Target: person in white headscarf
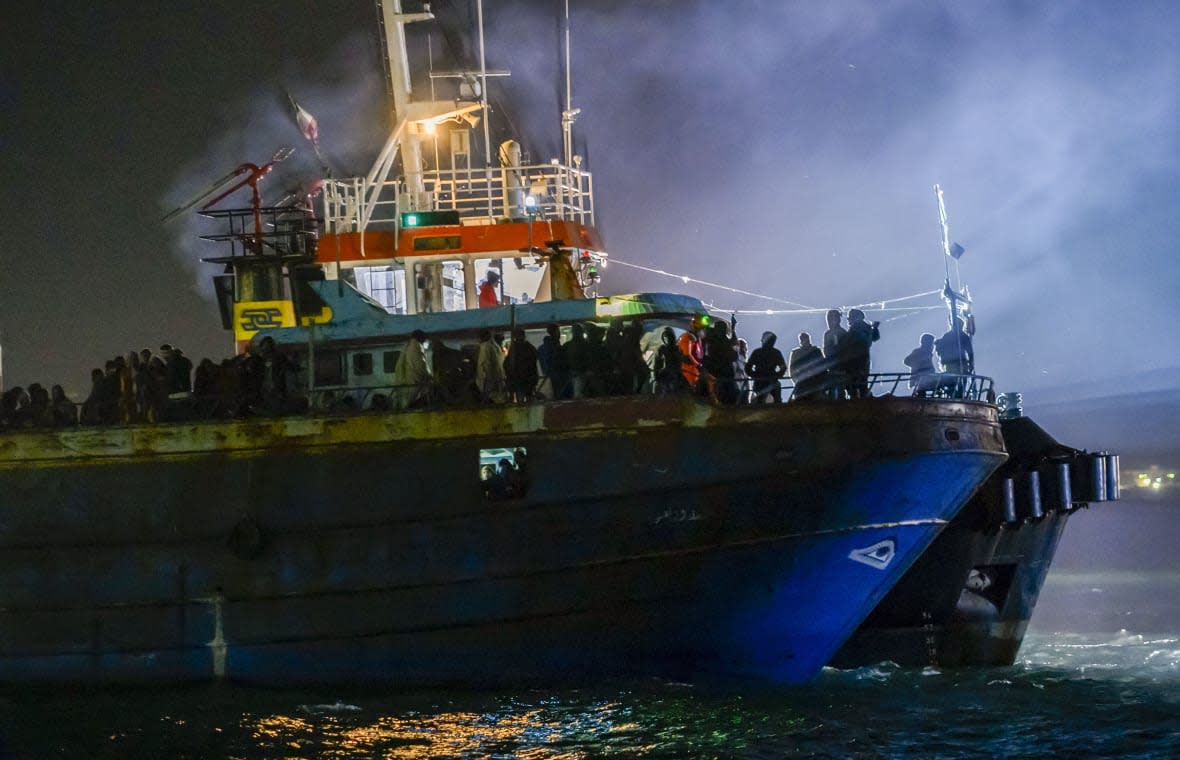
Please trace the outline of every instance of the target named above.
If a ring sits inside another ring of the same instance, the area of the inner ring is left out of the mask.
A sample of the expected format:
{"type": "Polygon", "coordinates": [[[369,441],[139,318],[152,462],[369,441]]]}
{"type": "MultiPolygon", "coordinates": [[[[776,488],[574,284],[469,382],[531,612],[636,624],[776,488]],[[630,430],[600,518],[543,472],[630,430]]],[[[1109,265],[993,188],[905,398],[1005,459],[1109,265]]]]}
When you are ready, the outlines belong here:
{"type": "Polygon", "coordinates": [[[415,330],[401,353],[395,366],[394,377],[395,393],[399,410],[426,404],[430,397],[432,377],[426,357],[425,345],[427,341],[425,333],[420,330],[415,330]]]}
{"type": "Polygon", "coordinates": [[[486,402],[501,403],[505,400],[506,377],[503,364],[505,356],[501,347],[493,338],[490,330],[481,330],[476,365],[476,383],[481,399],[486,402]]]}

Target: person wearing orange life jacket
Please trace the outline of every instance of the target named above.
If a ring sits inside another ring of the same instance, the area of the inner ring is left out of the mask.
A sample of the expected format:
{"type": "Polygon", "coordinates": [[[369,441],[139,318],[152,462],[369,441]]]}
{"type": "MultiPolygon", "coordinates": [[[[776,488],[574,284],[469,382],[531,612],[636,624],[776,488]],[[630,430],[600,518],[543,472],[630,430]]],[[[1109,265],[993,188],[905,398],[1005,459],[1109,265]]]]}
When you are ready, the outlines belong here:
{"type": "Polygon", "coordinates": [[[697,389],[701,378],[702,365],[704,358],[704,348],[701,340],[701,336],[708,324],[708,316],[700,315],[693,318],[690,329],[681,335],[678,340],[678,346],[685,359],[681,367],[684,378],[690,388],[697,389]]]}

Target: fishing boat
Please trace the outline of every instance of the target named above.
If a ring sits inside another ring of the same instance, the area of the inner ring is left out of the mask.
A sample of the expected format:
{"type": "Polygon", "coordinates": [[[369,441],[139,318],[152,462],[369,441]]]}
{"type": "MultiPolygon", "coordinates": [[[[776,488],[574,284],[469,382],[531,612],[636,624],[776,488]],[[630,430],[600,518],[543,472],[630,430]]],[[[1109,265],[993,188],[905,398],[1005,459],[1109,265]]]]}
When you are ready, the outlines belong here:
{"type": "Polygon", "coordinates": [[[844,669],[889,661],[908,667],[1007,666],[1015,661],[1069,517],[1093,503],[1120,500],[1119,456],[1105,451],[1086,452],[1061,444],[1024,413],[1019,392],[1000,395],[1001,425],[1009,460],[995,472],[838,652],[831,665],[844,669]]]}
{"type": "MultiPolygon", "coordinates": [[[[279,686],[306,684],[481,685],[639,675],[675,678],[744,677],[796,684],[813,678],[1007,457],[990,379],[959,377],[957,393],[925,398],[890,392],[852,400],[730,406],[693,393],[655,395],[638,387],[559,388],[509,401],[479,382],[482,344],[501,331],[530,340],[627,327],[640,343],[693,330],[710,317],[699,299],[670,293],[596,294],[607,252],[595,228],[592,178],[571,153],[572,107],[564,115],[565,158],[530,166],[510,142],[499,146],[499,166],[471,166],[473,126],[487,119],[487,71],[459,72],[457,100],[413,99],[405,27],[433,19],[428,8],[405,13],[399,0],[379,3],[397,124],[367,177],[326,179],[314,204],[266,206],[258,189],[275,162],[241,165],[190,206],[220,228],[205,237],[224,250],[208,259],[227,269],[215,279],[223,323],[258,373],[257,398],[231,408],[176,398],[159,421],[7,431],[0,438],[0,493],[4,493],[0,567],[0,681],[122,683],[229,680],[279,686]],[[425,165],[423,145],[443,132],[447,167],[425,165]],[[430,383],[405,382],[405,361],[413,354],[430,369],[430,383]],[[497,305],[480,307],[486,285],[497,305]],[[226,207],[248,190],[248,206],[226,207]]],[[[896,387],[902,376],[877,376],[874,387],[896,387]]]]}

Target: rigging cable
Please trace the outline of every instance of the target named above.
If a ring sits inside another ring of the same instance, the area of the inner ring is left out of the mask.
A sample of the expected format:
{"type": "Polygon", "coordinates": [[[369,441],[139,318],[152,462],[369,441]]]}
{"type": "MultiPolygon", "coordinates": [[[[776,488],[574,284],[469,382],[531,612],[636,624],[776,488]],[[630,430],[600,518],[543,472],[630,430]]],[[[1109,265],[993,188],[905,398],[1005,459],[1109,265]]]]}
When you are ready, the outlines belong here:
{"type": "Polygon", "coordinates": [[[763,299],[796,307],[806,311],[818,310],[818,307],[812,307],[798,302],[765,295],[727,286],[720,284],[645,266],[622,261],[612,256],[608,260],[610,265],[619,265],[674,278],[681,280],[685,284],[694,283],[720,289],[739,294],[763,299]]]}
{"type": "MultiPolygon", "coordinates": [[[[693,283],[715,288],[737,294],[749,296],[794,307],[790,309],[734,309],[722,308],[711,302],[702,301],[710,311],[736,314],[769,316],[778,315],[825,313],[829,308],[810,306],[790,300],[753,292],[672,272],[620,260],[612,256],[609,260],[610,265],[616,264],[651,273],[678,279],[685,284],[693,283]]],[[[839,307],[845,311],[851,308],[856,308],[887,312],[907,312],[907,314],[892,317],[889,321],[902,318],[910,313],[946,308],[942,304],[931,306],[894,306],[890,305],[925,297],[942,294],[942,289],[935,289],[909,295],[884,299],[877,299],[863,303],[839,307]]]]}

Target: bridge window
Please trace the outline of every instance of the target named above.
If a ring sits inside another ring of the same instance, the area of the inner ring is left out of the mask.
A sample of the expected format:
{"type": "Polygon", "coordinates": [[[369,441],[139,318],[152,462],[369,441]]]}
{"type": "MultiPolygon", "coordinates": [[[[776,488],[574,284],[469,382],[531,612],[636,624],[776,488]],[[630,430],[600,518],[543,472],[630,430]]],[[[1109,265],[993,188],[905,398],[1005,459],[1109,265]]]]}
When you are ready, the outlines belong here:
{"type": "Polygon", "coordinates": [[[455,235],[453,236],[428,236],[415,238],[413,244],[414,251],[444,251],[461,249],[461,236],[455,235]]]}
{"type": "Polygon", "coordinates": [[[460,311],[466,308],[463,266],[461,261],[430,261],[416,264],[414,268],[415,274],[415,284],[418,289],[417,302],[419,313],[433,313],[445,311],[460,311]]]}
{"type": "Polygon", "coordinates": [[[390,314],[406,314],[406,277],[404,268],[393,266],[380,266],[378,267],[356,267],[351,270],[358,290],[378,303],[390,314]]]}

